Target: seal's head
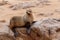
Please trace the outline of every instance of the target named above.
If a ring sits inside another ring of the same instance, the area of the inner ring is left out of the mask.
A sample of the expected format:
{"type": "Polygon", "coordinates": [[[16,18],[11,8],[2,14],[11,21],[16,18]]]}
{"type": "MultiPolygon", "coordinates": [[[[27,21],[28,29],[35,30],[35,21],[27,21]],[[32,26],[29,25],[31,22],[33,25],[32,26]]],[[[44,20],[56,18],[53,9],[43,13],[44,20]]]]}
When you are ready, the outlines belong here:
{"type": "Polygon", "coordinates": [[[25,12],[29,15],[33,12],[31,11],[33,10],[29,9],[25,12]]]}

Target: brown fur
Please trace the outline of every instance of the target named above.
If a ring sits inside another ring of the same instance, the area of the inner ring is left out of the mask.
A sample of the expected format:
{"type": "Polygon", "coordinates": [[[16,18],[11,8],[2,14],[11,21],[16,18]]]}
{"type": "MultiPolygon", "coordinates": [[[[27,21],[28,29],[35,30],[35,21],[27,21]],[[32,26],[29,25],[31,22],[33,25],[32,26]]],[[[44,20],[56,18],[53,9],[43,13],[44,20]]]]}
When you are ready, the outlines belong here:
{"type": "Polygon", "coordinates": [[[15,16],[11,18],[10,22],[10,26],[9,27],[14,31],[15,31],[14,28],[16,28],[21,27],[19,28],[23,27],[27,28],[27,32],[29,30],[30,26],[31,25],[33,21],[33,17],[32,12],[31,10],[27,10],[25,15],[23,17],[19,16],[15,16]]]}

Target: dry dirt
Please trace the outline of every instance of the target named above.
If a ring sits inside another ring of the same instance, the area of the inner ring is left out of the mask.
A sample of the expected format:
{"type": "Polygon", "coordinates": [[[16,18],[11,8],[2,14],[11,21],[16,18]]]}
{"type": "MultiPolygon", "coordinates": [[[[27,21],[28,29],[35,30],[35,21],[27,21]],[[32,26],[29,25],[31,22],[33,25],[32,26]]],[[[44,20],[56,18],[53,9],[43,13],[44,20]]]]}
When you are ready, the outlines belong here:
{"type": "MultiPolygon", "coordinates": [[[[58,0],[46,0],[50,2],[45,3],[47,2],[44,2],[44,0],[41,1],[43,2],[39,3],[40,4],[34,7],[30,7],[30,9],[32,9],[34,17],[34,20],[39,20],[45,18],[55,18],[60,19],[60,1],[58,0]],[[44,4],[43,5],[43,3],[44,3],[44,4]]],[[[12,10],[12,8],[8,8],[11,6],[16,4],[20,2],[20,3],[23,2],[27,2],[25,1],[29,2],[33,2],[38,0],[4,0],[7,1],[8,1],[7,4],[0,5],[0,20],[4,20],[9,21],[12,16],[21,16],[25,14],[26,9],[27,9],[29,8],[22,9],[24,8],[20,8],[16,10],[12,10]]],[[[1,3],[3,3],[2,0],[0,2],[1,3]]],[[[39,0],[40,1],[42,0],[39,0]]],[[[31,5],[32,5],[32,4],[31,3],[31,5]]],[[[33,3],[33,5],[34,5],[34,4],[33,3]]]]}

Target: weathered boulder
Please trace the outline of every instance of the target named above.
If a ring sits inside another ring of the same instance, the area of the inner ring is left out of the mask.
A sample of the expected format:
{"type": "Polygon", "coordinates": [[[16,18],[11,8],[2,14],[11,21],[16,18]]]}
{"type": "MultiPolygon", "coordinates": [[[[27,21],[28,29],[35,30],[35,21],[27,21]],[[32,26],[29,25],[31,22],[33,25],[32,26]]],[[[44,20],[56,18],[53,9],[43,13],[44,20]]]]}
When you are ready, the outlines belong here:
{"type": "Polygon", "coordinates": [[[60,22],[56,20],[49,18],[48,19],[42,19],[42,20],[38,21],[31,26],[31,32],[30,32],[30,35],[27,35],[26,30],[25,28],[17,28],[16,30],[19,33],[18,37],[15,39],[18,40],[18,39],[20,40],[20,39],[22,39],[22,40],[56,40],[56,39],[59,40],[60,38],[59,38],[60,34],[59,34],[60,32],[59,31],[60,31],[60,22]],[[19,39],[19,38],[21,38],[19,39]]]}
{"type": "Polygon", "coordinates": [[[2,0],[0,0],[0,6],[3,5],[7,4],[8,1],[2,0]]]}
{"type": "Polygon", "coordinates": [[[30,29],[31,30],[29,35],[27,34],[26,29],[27,28],[16,28],[16,32],[18,32],[18,35],[15,39],[14,34],[10,29],[11,28],[9,28],[7,23],[5,23],[5,21],[0,22],[0,40],[60,40],[60,21],[57,19],[53,19],[49,18],[47,19],[43,19],[39,21],[38,21],[33,24],[32,25],[30,29]]]}
{"type": "Polygon", "coordinates": [[[3,22],[0,22],[0,40],[15,40],[14,34],[8,26],[6,22],[5,24],[5,21],[1,21],[3,22]]]}
{"type": "Polygon", "coordinates": [[[35,28],[35,31],[37,31],[37,33],[39,33],[40,34],[41,33],[42,34],[43,40],[59,40],[60,39],[59,37],[60,37],[60,34],[59,33],[60,33],[60,22],[57,19],[55,20],[55,19],[48,18],[48,19],[43,19],[43,20],[41,20],[33,24],[32,27],[33,30],[35,28]],[[38,31],[37,30],[38,30],[38,31]]]}
{"type": "Polygon", "coordinates": [[[24,2],[20,2],[16,4],[11,5],[10,8],[14,10],[20,9],[24,9],[34,7],[38,5],[39,5],[39,1],[28,1],[24,2]]]}
{"type": "Polygon", "coordinates": [[[14,40],[16,39],[12,36],[7,34],[1,34],[0,36],[0,40],[14,40]]]}
{"type": "Polygon", "coordinates": [[[31,35],[27,35],[26,30],[26,28],[17,28],[16,30],[19,34],[17,38],[16,36],[16,40],[34,40],[29,36],[31,35]]]}

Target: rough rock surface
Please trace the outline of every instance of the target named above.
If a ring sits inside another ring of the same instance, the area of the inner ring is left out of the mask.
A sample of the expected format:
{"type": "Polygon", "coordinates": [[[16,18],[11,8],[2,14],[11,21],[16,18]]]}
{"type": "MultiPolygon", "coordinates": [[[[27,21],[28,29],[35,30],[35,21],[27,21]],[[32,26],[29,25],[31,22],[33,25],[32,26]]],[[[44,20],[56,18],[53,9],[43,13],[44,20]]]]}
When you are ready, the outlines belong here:
{"type": "Polygon", "coordinates": [[[7,23],[6,24],[4,20],[2,21],[0,21],[0,40],[56,40],[60,40],[60,23],[59,19],[45,18],[47,19],[41,19],[41,20],[36,22],[33,24],[32,25],[30,30],[31,30],[30,34],[28,35],[26,31],[26,28],[16,28],[17,33],[18,31],[18,35],[15,39],[14,34],[11,30],[10,30],[7,23]],[[5,39],[3,39],[3,38],[4,38],[5,39]]]}
{"type": "Polygon", "coordinates": [[[0,0],[0,6],[7,4],[7,1],[3,0],[0,0]]]}
{"type": "MultiPolygon", "coordinates": [[[[44,38],[43,39],[46,37],[48,38],[48,40],[56,40],[56,39],[59,40],[60,39],[59,37],[60,35],[59,32],[60,32],[60,22],[56,20],[48,18],[48,19],[43,19],[43,20],[41,20],[35,23],[34,25],[32,26],[32,28],[35,28],[37,30],[39,29],[41,31],[37,33],[42,33],[44,38]]],[[[47,39],[46,40],[47,40],[47,39]]]]}
{"type": "Polygon", "coordinates": [[[36,1],[31,1],[21,2],[21,1],[17,3],[10,6],[10,8],[12,8],[14,10],[20,9],[24,9],[34,7],[41,5],[50,5],[50,1],[48,0],[34,0],[36,1]]]}
{"type": "Polygon", "coordinates": [[[31,31],[30,35],[27,35],[26,30],[25,28],[18,28],[16,29],[19,34],[20,35],[16,38],[22,38],[22,40],[57,40],[55,39],[59,40],[60,38],[59,39],[60,33],[59,35],[60,27],[60,22],[53,19],[47,18],[49,19],[43,19],[39,21],[38,21],[31,26],[31,31]]]}
{"type": "Polygon", "coordinates": [[[15,40],[15,38],[14,37],[7,34],[3,34],[1,35],[0,36],[0,40],[15,40]]]}
{"type": "Polygon", "coordinates": [[[20,9],[24,9],[33,7],[38,6],[40,2],[39,1],[35,2],[37,1],[33,1],[29,2],[31,1],[25,1],[27,2],[22,2],[15,4],[14,4],[11,6],[9,7],[12,8],[14,10],[20,9]]]}
{"type": "Polygon", "coordinates": [[[6,22],[5,24],[5,21],[0,21],[0,40],[15,40],[14,34],[8,26],[6,22]]]}

